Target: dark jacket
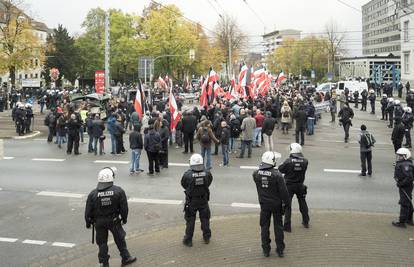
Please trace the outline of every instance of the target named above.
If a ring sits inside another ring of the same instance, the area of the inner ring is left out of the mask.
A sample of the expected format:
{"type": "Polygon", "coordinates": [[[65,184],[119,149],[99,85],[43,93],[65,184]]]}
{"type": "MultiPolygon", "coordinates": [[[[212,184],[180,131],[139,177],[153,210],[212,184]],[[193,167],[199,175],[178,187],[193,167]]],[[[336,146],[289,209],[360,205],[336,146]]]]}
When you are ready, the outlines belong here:
{"type": "Polygon", "coordinates": [[[285,205],[290,206],[290,199],[285,182],[281,173],[277,170],[273,168],[257,170],[253,173],[253,179],[256,185],[258,196],[259,203],[262,209],[269,209],[279,211],[281,211],[282,203],[285,205]]]}
{"type": "Polygon", "coordinates": [[[195,116],[191,115],[184,115],[183,119],[182,120],[183,127],[182,128],[182,132],[188,134],[194,134],[195,131],[197,126],[197,120],[195,116]]]}
{"type": "Polygon", "coordinates": [[[392,133],[391,140],[396,143],[402,143],[405,133],[405,128],[403,124],[401,123],[396,124],[394,126],[392,133]]]}
{"type": "Polygon", "coordinates": [[[133,131],[129,134],[129,138],[130,148],[133,149],[143,149],[143,139],[141,133],[137,131],[133,131]]]}
{"type": "Polygon", "coordinates": [[[342,108],[338,114],[338,115],[341,119],[340,121],[344,124],[346,123],[350,123],[352,118],[354,117],[354,113],[352,109],[349,107],[346,107],[342,108]]]}
{"type": "Polygon", "coordinates": [[[113,130],[113,134],[116,136],[120,136],[125,133],[125,131],[124,127],[123,127],[121,122],[117,121],[114,126],[113,130]]]}
{"type": "Polygon", "coordinates": [[[278,167],[279,171],[284,174],[284,178],[286,182],[286,185],[295,184],[303,184],[305,179],[305,175],[307,170],[308,164],[308,160],[304,158],[302,154],[292,154],[289,158],[285,160],[285,162],[278,167]]]}
{"type": "Polygon", "coordinates": [[[239,119],[237,118],[230,120],[231,137],[234,138],[238,138],[240,136],[241,130],[241,123],[239,119]]]}
{"type": "Polygon", "coordinates": [[[220,143],[223,145],[228,145],[229,143],[231,133],[230,135],[230,129],[227,125],[226,127],[222,128],[224,127],[221,128],[220,139],[220,143]]]}
{"type": "Polygon", "coordinates": [[[155,153],[160,151],[161,149],[161,139],[160,134],[153,129],[152,129],[145,135],[144,142],[144,147],[146,151],[155,153]]]}
{"type": "Polygon", "coordinates": [[[76,119],[69,119],[66,125],[68,129],[68,135],[75,136],[79,136],[79,130],[81,126],[81,122],[76,119]]]}
{"type": "Polygon", "coordinates": [[[89,194],[87,199],[85,211],[85,220],[87,225],[89,225],[96,222],[98,225],[100,221],[111,221],[115,218],[119,218],[120,217],[124,224],[127,222],[128,214],[128,206],[126,194],[122,188],[117,186],[113,185],[113,183],[108,183],[107,187],[101,190],[95,189],[89,194]]]}
{"type": "Polygon", "coordinates": [[[200,172],[196,172],[192,170],[187,170],[182,177],[181,182],[182,187],[185,189],[186,199],[186,205],[193,207],[200,207],[204,206],[208,204],[210,192],[209,187],[213,181],[213,177],[210,172],[205,170],[200,172]]]}
{"type": "Polygon", "coordinates": [[[398,188],[399,187],[404,187],[402,188],[408,187],[408,188],[413,186],[414,177],[413,176],[413,163],[411,159],[407,159],[409,160],[397,161],[396,164],[394,174],[394,179],[396,180],[398,188]]]}
{"type": "Polygon", "coordinates": [[[302,108],[300,108],[296,113],[294,117],[296,121],[296,128],[297,130],[302,129],[306,127],[307,117],[307,115],[304,109],[302,108]]]}
{"type": "Polygon", "coordinates": [[[159,132],[161,140],[161,150],[165,152],[168,151],[168,147],[169,131],[169,127],[167,126],[163,126],[160,130],[159,132]]]}
{"type": "Polygon", "coordinates": [[[104,122],[100,119],[96,119],[92,121],[92,131],[91,133],[94,138],[98,138],[102,136],[105,129],[104,122]]]}

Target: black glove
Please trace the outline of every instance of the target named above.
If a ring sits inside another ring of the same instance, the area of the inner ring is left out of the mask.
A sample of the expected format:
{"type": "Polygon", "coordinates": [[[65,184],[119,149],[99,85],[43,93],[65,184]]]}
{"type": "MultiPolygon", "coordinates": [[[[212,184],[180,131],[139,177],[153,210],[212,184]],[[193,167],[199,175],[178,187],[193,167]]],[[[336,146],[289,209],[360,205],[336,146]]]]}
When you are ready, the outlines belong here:
{"type": "Polygon", "coordinates": [[[86,228],[89,229],[91,228],[91,223],[86,223],[86,228]]]}
{"type": "Polygon", "coordinates": [[[123,225],[127,224],[127,219],[122,219],[122,223],[123,225]]]}

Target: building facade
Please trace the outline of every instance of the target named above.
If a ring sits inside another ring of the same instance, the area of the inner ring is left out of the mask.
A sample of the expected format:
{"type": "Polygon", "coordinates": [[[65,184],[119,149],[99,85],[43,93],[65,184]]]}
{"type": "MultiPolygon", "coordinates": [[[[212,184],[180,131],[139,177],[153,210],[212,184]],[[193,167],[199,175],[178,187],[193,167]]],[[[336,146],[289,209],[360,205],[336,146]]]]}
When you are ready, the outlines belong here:
{"type": "MultiPolygon", "coordinates": [[[[41,60],[37,58],[32,58],[29,63],[27,69],[20,69],[16,70],[16,87],[19,88],[25,87],[36,88],[41,87],[44,80],[42,77],[43,66],[41,60]]],[[[51,31],[44,23],[34,20],[27,15],[23,13],[26,19],[30,21],[32,28],[34,36],[38,39],[41,46],[46,45],[47,36],[51,31]]],[[[8,71],[5,73],[0,73],[0,85],[9,84],[10,79],[8,71]]],[[[0,25],[5,23],[6,16],[2,2],[0,0],[0,25]]]]}
{"type": "Polygon", "coordinates": [[[373,0],[362,6],[362,26],[363,56],[372,56],[376,55],[381,56],[387,56],[391,54],[399,56],[401,52],[401,46],[400,41],[401,37],[400,28],[399,2],[402,0],[373,0]]]}
{"type": "Polygon", "coordinates": [[[277,30],[263,35],[263,40],[264,50],[262,54],[262,59],[264,62],[265,58],[274,52],[274,50],[281,46],[284,40],[289,39],[294,39],[296,40],[301,38],[301,31],[291,29],[288,29],[284,30],[277,30]]]}
{"type": "Polygon", "coordinates": [[[381,84],[384,83],[391,84],[395,84],[399,82],[401,78],[401,62],[399,56],[388,55],[390,56],[373,56],[363,57],[345,58],[341,59],[339,63],[339,71],[341,79],[358,78],[369,79],[371,83],[381,84]]]}
{"type": "Polygon", "coordinates": [[[412,86],[414,84],[414,0],[406,0],[401,2],[400,9],[400,17],[401,39],[401,79],[405,84],[408,80],[412,86]]]}

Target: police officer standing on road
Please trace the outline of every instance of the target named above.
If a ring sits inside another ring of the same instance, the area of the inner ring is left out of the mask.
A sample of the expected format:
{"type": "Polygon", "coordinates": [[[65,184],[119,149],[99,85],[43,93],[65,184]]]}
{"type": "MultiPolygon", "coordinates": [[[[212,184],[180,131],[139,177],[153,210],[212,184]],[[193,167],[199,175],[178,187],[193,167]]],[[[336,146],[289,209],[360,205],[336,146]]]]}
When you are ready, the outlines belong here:
{"type": "MultiPolygon", "coordinates": [[[[290,150],[290,154],[289,158],[285,160],[285,162],[278,167],[279,171],[284,174],[284,177],[289,194],[290,200],[291,202],[294,195],[296,194],[299,204],[299,208],[302,215],[302,223],[305,228],[309,228],[309,220],[308,207],[306,201],[307,187],[304,183],[306,171],[307,171],[308,161],[302,154],[302,146],[296,143],[292,143],[289,148],[290,150]]],[[[291,206],[287,206],[285,211],[284,230],[291,233],[291,206]]]]}
{"type": "Polygon", "coordinates": [[[406,142],[403,147],[410,148],[412,147],[411,140],[411,130],[413,126],[414,116],[413,118],[412,109],[409,107],[405,107],[404,109],[404,113],[402,117],[402,122],[405,127],[405,136],[406,142]]]}
{"type": "Polygon", "coordinates": [[[211,235],[210,222],[210,217],[211,215],[208,203],[210,195],[209,187],[212,183],[213,177],[209,171],[204,169],[203,157],[199,154],[193,154],[190,159],[190,170],[185,172],[181,180],[181,185],[185,190],[186,200],[184,208],[186,224],[185,237],[184,235],[183,243],[185,246],[192,247],[192,239],[195,225],[197,210],[199,213],[204,242],[207,244],[210,242],[211,235]]]}
{"type": "Polygon", "coordinates": [[[392,222],[393,226],[406,228],[406,223],[413,226],[413,208],[412,199],[413,183],[414,179],[413,174],[413,163],[411,157],[411,152],[406,148],[400,148],[396,153],[397,162],[395,166],[394,179],[396,180],[396,184],[399,190],[399,194],[400,198],[399,203],[401,207],[399,220],[392,222]]]}
{"type": "Polygon", "coordinates": [[[116,171],[117,171],[115,167],[105,167],[98,173],[98,183],[97,188],[92,191],[88,196],[85,211],[85,215],[86,227],[89,229],[93,223],[96,228],[96,242],[99,248],[98,258],[101,267],[109,267],[109,262],[108,247],[107,243],[108,235],[108,231],[111,231],[115,242],[120,252],[122,259],[122,266],[130,264],[136,261],[136,257],[132,257],[129,253],[125,240],[125,236],[126,234],[121,224],[121,222],[126,225],[128,216],[128,206],[126,194],[123,189],[113,184],[116,171]]]}
{"type": "Polygon", "coordinates": [[[376,99],[375,92],[372,88],[369,92],[371,94],[368,96],[368,100],[370,101],[371,110],[371,114],[375,114],[375,103],[376,99]]]}
{"type": "Polygon", "coordinates": [[[260,168],[253,173],[253,178],[257,189],[259,202],[261,209],[260,215],[261,237],[263,253],[265,257],[269,257],[271,248],[270,244],[271,242],[269,228],[271,224],[271,218],[273,214],[275,239],[277,248],[276,251],[279,257],[283,257],[284,256],[283,252],[285,247],[284,240],[283,223],[282,218],[284,209],[291,206],[289,195],[285,182],[281,173],[275,168],[277,161],[282,156],[278,153],[269,151],[262,154],[262,161],[259,167],[260,168]]]}

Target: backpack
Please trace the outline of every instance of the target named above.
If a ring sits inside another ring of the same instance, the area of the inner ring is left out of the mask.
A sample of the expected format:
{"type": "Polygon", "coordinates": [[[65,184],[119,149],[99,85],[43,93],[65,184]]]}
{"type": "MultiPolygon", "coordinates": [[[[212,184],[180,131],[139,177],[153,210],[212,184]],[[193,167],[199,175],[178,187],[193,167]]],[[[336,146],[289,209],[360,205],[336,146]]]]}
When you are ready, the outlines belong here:
{"type": "Polygon", "coordinates": [[[210,138],[208,130],[209,129],[205,127],[204,129],[203,127],[203,131],[201,136],[200,141],[202,145],[208,145],[210,142],[210,138]]]}
{"type": "Polygon", "coordinates": [[[370,133],[366,133],[362,135],[362,141],[366,148],[370,148],[370,147],[374,146],[375,142],[373,137],[370,133]]]}
{"type": "Polygon", "coordinates": [[[289,116],[289,111],[284,111],[282,115],[284,118],[288,118],[289,116]]]}

